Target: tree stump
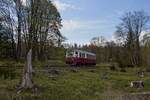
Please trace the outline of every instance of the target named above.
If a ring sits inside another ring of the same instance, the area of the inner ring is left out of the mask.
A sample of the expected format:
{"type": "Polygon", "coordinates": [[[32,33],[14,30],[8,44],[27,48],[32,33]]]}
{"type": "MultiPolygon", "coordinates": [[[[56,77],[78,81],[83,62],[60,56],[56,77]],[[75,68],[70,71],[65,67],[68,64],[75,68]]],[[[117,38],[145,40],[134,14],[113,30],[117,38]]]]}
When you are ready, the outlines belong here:
{"type": "Polygon", "coordinates": [[[137,88],[144,88],[144,82],[142,81],[134,81],[130,83],[130,87],[137,88]]]}
{"type": "Polygon", "coordinates": [[[144,71],[140,71],[136,74],[140,77],[144,77],[144,71]]]}

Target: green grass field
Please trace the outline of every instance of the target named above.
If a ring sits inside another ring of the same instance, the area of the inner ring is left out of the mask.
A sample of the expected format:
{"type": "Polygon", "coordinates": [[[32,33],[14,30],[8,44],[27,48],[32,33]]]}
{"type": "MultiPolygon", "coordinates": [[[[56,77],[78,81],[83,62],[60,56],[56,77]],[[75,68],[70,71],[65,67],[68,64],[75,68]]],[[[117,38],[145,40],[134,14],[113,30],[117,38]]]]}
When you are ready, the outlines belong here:
{"type": "Polygon", "coordinates": [[[128,71],[126,72],[115,71],[111,71],[105,66],[99,66],[99,65],[95,67],[91,67],[85,68],[87,67],[77,68],[73,69],[69,67],[60,67],[54,68],[60,71],[57,75],[55,75],[51,73],[47,73],[53,68],[49,68],[48,70],[42,70],[45,68],[36,68],[35,70],[34,79],[33,79],[38,88],[38,90],[37,94],[33,93],[32,90],[26,90],[17,95],[15,87],[18,83],[19,84],[21,72],[21,70],[15,70],[16,76],[14,79],[6,79],[0,78],[0,100],[120,100],[119,97],[127,93],[147,92],[150,91],[150,73],[145,73],[145,77],[144,78],[140,78],[136,75],[138,68],[131,68],[125,69],[128,71]],[[132,88],[130,86],[130,82],[133,81],[137,81],[135,80],[140,80],[144,81],[145,85],[146,86],[142,89],[138,89],[132,88]]]}

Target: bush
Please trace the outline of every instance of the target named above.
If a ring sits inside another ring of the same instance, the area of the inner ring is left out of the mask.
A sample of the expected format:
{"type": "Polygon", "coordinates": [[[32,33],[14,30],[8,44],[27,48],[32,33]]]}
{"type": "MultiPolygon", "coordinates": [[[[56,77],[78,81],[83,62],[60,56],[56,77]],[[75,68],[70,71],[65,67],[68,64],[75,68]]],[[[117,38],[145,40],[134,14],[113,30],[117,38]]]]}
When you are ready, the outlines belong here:
{"type": "Polygon", "coordinates": [[[117,63],[112,63],[110,66],[110,70],[114,71],[118,71],[119,68],[117,63]]]}
{"type": "Polygon", "coordinates": [[[121,72],[126,72],[126,69],[125,68],[121,68],[120,71],[121,72]]]}
{"type": "Polygon", "coordinates": [[[150,68],[146,68],[146,72],[150,72],[150,68]]]}
{"type": "Polygon", "coordinates": [[[117,70],[115,66],[110,66],[110,70],[115,71],[117,70]]]}

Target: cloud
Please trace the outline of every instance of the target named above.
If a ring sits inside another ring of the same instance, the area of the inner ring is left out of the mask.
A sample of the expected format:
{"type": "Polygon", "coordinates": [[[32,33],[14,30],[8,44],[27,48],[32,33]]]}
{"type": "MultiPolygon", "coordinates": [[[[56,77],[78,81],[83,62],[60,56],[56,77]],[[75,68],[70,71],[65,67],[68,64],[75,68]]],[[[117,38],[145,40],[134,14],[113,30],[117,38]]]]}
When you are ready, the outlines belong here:
{"type": "Polygon", "coordinates": [[[121,10],[116,10],[115,12],[116,16],[120,16],[121,18],[122,14],[123,16],[125,12],[121,10]]]}
{"type": "Polygon", "coordinates": [[[110,24],[110,23],[114,23],[112,21],[104,20],[83,20],[85,21],[81,20],[83,21],[79,20],[64,20],[63,22],[63,26],[62,31],[65,32],[76,31],[76,30],[80,31],[78,30],[82,31],[86,32],[84,31],[88,31],[91,30],[89,31],[99,30],[99,31],[104,29],[112,27],[110,24]]]}
{"type": "MultiPolygon", "coordinates": [[[[92,22],[85,21],[73,20],[64,20],[63,23],[63,30],[70,31],[76,30],[80,30],[92,28],[94,27],[90,27],[92,23],[92,22]]],[[[93,24],[94,24],[94,23],[93,22],[93,24]]]]}
{"type": "Polygon", "coordinates": [[[26,5],[27,0],[21,0],[22,3],[25,7],[26,5]]]}
{"type": "Polygon", "coordinates": [[[142,41],[144,39],[144,35],[148,35],[149,33],[149,31],[142,31],[140,35],[139,40],[142,41]]]}
{"type": "Polygon", "coordinates": [[[64,20],[63,23],[63,29],[66,30],[73,30],[79,28],[81,25],[81,23],[77,21],[71,20],[64,20]]]}
{"type": "Polygon", "coordinates": [[[30,4],[30,0],[21,0],[23,6],[29,6],[30,4]]]}
{"type": "Polygon", "coordinates": [[[54,5],[55,4],[58,9],[58,10],[63,11],[70,9],[75,10],[80,10],[80,8],[68,3],[62,2],[59,0],[53,0],[54,5]]]}
{"type": "Polygon", "coordinates": [[[63,23],[63,28],[61,30],[62,34],[68,38],[68,41],[65,42],[74,43],[82,44],[84,43],[88,43],[92,37],[103,36],[107,38],[107,39],[111,41],[112,40],[114,40],[114,37],[112,37],[112,30],[109,29],[113,29],[115,28],[114,21],[110,20],[102,19],[97,19],[93,20],[63,20],[62,25],[63,23]]]}

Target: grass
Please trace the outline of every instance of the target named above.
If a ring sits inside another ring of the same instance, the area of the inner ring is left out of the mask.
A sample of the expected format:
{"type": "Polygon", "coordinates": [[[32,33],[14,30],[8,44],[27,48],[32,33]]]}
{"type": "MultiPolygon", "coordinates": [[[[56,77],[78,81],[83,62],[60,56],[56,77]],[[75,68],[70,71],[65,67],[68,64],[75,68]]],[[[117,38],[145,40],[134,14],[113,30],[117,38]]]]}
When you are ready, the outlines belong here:
{"type": "Polygon", "coordinates": [[[19,94],[16,93],[15,87],[18,83],[19,84],[21,72],[21,70],[16,70],[17,76],[13,79],[5,79],[0,78],[0,100],[17,100],[15,99],[24,100],[104,100],[104,99],[109,96],[114,98],[110,100],[116,100],[117,96],[127,93],[145,92],[150,91],[150,74],[146,72],[146,77],[142,78],[137,77],[136,73],[138,69],[136,68],[132,68],[126,69],[127,71],[128,72],[111,71],[106,66],[104,67],[99,65],[95,67],[85,68],[79,68],[75,69],[78,71],[74,72],[70,70],[72,69],[68,67],[57,67],[58,70],[59,68],[60,74],[56,75],[56,79],[51,78],[48,76],[54,76],[46,72],[38,71],[39,70],[44,69],[42,68],[36,68],[36,71],[34,77],[34,81],[37,86],[38,86],[38,95],[34,96],[36,95],[30,90],[26,90],[19,94]],[[135,89],[130,87],[130,81],[140,80],[144,81],[145,85],[146,86],[142,89],[135,89]],[[107,73],[107,78],[105,79],[102,78],[104,73],[107,73]]]}

